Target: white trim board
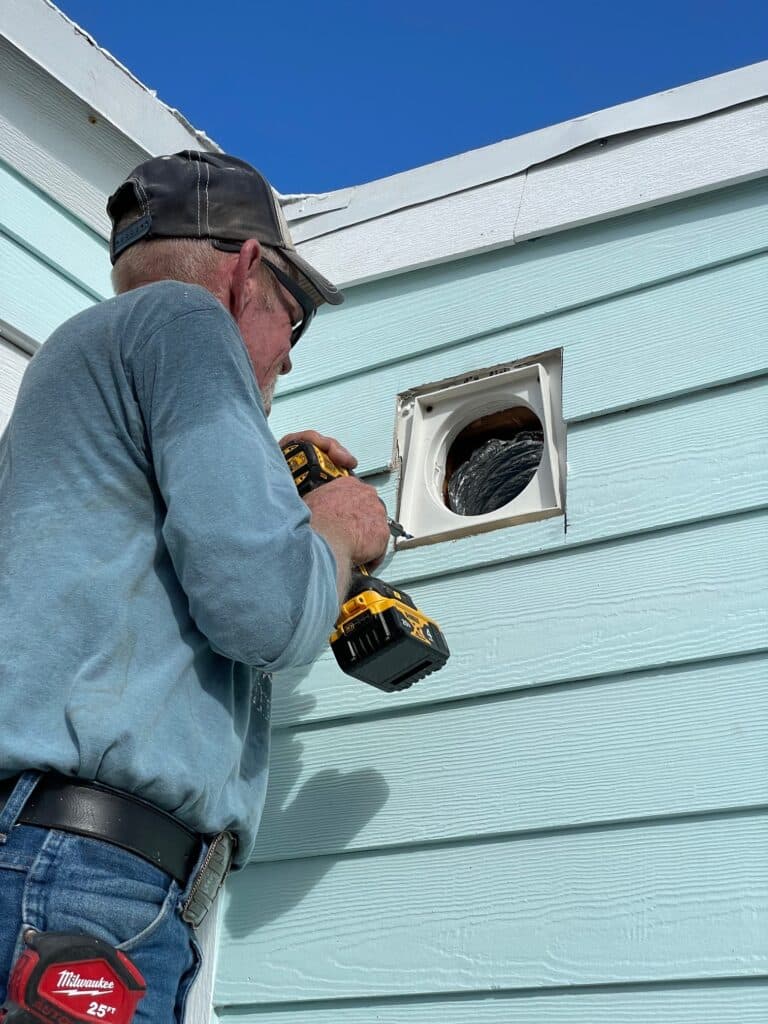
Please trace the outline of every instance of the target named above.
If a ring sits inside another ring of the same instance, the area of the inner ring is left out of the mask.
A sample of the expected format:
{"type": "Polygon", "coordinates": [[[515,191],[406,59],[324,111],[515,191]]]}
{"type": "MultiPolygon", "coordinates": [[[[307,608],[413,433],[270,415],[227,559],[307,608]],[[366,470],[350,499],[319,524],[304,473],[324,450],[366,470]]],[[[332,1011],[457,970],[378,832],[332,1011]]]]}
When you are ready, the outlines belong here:
{"type": "Polygon", "coordinates": [[[349,286],[486,251],[704,192],[768,174],[768,99],[761,99],[681,124],[661,126],[619,136],[591,145],[515,175],[418,205],[405,207],[364,223],[353,223],[299,244],[299,252],[339,285],[349,286]]]}
{"type": "Polygon", "coordinates": [[[180,113],[165,104],[114,57],[98,45],[94,39],[48,0],[3,0],[0,10],[0,34],[102,118],[148,154],[169,151],[170,147],[210,149],[218,148],[206,134],[193,128],[180,113]]]}
{"type": "Polygon", "coordinates": [[[221,148],[203,132],[197,130],[176,110],[172,109],[48,0],[1,0],[0,11],[0,159],[102,237],[108,239],[110,227],[105,208],[107,198],[131,169],[151,156],[189,148],[220,152],[221,148]]]}
{"type": "Polygon", "coordinates": [[[184,1024],[207,1024],[215,1019],[213,1001],[213,996],[218,954],[218,940],[220,932],[221,892],[219,892],[213,904],[196,933],[195,937],[199,947],[202,961],[199,973],[190,991],[185,1009],[184,1024]]]}
{"type": "Polygon", "coordinates": [[[16,346],[7,342],[2,334],[0,334],[0,434],[4,431],[15,403],[20,383],[29,361],[29,357],[27,353],[16,346]]]}
{"type": "Polygon", "coordinates": [[[4,320],[0,319],[0,341],[5,341],[17,348],[31,357],[39,349],[40,343],[21,331],[15,328],[4,320]]]}
{"type": "Polygon", "coordinates": [[[644,129],[694,119],[768,95],[768,60],[613,107],[359,186],[314,197],[302,196],[286,206],[286,217],[293,223],[291,231],[295,241],[303,241],[410,206],[430,201],[511,176],[593,142],[644,129]]]}
{"type": "Polygon", "coordinates": [[[2,0],[0,14],[0,158],[23,177],[105,239],[110,228],[105,208],[107,197],[135,166],[153,155],[191,148],[218,150],[218,146],[172,111],[47,0],[2,0]]]}
{"type": "MultiPolygon", "coordinates": [[[[325,194],[280,197],[302,253],[342,285],[350,285],[490,249],[768,173],[758,150],[768,151],[762,98],[768,95],[768,65],[766,61],[611,108],[361,186],[325,194]],[[746,129],[754,138],[721,138],[719,147],[701,146],[702,124],[709,121],[738,136],[737,123],[712,119],[760,107],[746,129]]],[[[218,146],[160,100],[48,0],[6,0],[0,7],[0,156],[19,173],[106,239],[109,231],[105,200],[127,171],[150,155],[190,147],[218,150],[218,146]]]]}
{"type": "Polygon", "coordinates": [[[147,157],[145,152],[110,123],[95,117],[89,107],[5,39],[0,36],[0,90],[3,100],[0,110],[0,158],[28,181],[105,239],[109,233],[109,222],[105,210],[107,197],[130,170],[147,157]]]}

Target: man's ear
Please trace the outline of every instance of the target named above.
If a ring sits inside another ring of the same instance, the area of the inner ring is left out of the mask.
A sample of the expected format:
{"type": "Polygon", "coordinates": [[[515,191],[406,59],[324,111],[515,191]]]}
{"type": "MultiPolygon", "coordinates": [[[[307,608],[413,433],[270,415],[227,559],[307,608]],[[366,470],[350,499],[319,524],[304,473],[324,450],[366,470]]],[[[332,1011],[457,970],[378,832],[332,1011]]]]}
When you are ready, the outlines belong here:
{"type": "Polygon", "coordinates": [[[252,300],[257,289],[257,272],[262,256],[262,247],[256,239],[248,239],[243,244],[240,250],[230,278],[230,312],[237,321],[244,309],[252,300]]]}

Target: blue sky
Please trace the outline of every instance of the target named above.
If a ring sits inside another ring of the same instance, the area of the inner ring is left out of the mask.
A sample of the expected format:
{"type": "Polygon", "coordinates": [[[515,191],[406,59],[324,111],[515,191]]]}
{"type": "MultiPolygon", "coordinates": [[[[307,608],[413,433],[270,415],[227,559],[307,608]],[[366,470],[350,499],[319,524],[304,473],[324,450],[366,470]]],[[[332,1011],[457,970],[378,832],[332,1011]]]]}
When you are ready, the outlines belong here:
{"type": "Polygon", "coordinates": [[[60,0],[57,4],[162,98],[229,151],[256,164],[281,192],[318,192],[372,180],[648,94],[768,58],[768,1],[756,0],[647,0],[642,4],[610,0],[542,0],[538,2],[391,0],[386,4],[346,0],[275,2],[223,0],[217,4],[191,0],[60,0]]]}

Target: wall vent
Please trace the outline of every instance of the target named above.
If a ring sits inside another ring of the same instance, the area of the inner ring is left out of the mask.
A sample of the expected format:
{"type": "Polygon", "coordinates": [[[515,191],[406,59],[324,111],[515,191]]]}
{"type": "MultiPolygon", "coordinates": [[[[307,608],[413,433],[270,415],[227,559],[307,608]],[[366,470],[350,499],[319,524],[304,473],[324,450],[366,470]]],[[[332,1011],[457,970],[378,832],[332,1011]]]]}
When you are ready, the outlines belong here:
{"type": "Polygon", "coordinates": [[[398,396],[394,461],[401,467],[397,517],[414,539],[398,542],[398,546],[408,547],[449,539],[564,513],[565,439],[561,397],[562,351],[557,349],[518,363],[495,366],[415,388],[398,396]]]}

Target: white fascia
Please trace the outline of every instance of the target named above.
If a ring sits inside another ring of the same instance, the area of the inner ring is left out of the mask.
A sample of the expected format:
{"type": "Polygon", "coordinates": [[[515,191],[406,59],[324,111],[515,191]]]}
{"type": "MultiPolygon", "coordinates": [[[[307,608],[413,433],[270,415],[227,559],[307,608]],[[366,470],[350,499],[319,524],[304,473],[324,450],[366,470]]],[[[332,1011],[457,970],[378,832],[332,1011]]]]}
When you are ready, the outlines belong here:
{"type": "MultiPolygon", "coordinates": [[[[349,287],[475,255],[716,190],[768,175],[768,99],[757,99],[690,120],[619,134],[597,141],[514,174],[358,221],[351,214],[349,223],[298,243],[299,253],[341,287],[349,287]]],[[[302,223],[290,225],[295,238],[300,232],[302,223]]]]}
{"type": "Polygon", "coordinates": [[[48,0],[4,0],[0,7],[0,34],[85,104],[148,154],[168,151],[169,147],[215,150],[219,147],[203,132],[195,129],[179,112],[164,103],[109,52],[99,46],[94,39],[48,0]]]}
{"type": "Polygon", "coordinates": [[[542,129],[368,183],[315,197],[303,195],[298,203],[288,205],[285,212],[291,224],[294,241],[302,242],[401,210],[514,176],[593,142],[646,129],[693,120],[721,110],[768,96],[768,60],[605,109],[542,129]]]}

